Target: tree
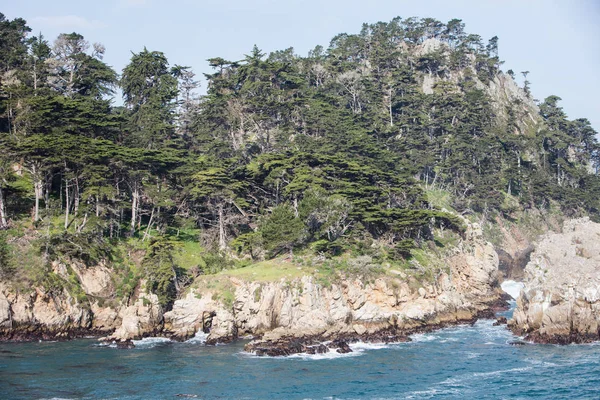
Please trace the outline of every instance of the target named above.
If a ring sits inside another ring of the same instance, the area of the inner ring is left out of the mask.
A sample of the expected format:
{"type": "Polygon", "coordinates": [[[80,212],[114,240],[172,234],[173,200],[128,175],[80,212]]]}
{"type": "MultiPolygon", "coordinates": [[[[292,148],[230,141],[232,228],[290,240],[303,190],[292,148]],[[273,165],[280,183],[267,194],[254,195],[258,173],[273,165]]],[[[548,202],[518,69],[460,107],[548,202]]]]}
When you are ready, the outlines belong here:
{"type": "Polygon", "coordinates": [[[185,274],[177,265],[174,257],[177,250],[178,244],[163,237],[151,240],[148,250],[142,262],[148,282],[149,290],[156,294],[159,299],[159,303],[168,310],[171,308],[173,303],[177,298],[182,289],[182,279],[185,274]]]}
{"type": "Polygon", "coordinates": [[[173,137],[174,129],[174,115],[175,101],[177,94],[177,80],[173,75],[168,67],[168,61],[162,52],[149,51],[145,48],[141,52],[133,55],[129,64],[124,68],[121,83],[125,104],[130,112],[130,119],[128,143],[136,147],[151,148],[160,148],[173,137]]]}
{"type": "Polygon", "coordinates": [[[351,204],[342,196],[337,195],[327,196],[322,190],[314,189],[306,192],[298,208],[299,219],[303,220],[309,235],[311,239],[324,239],[331,242],[335,241],[347,232],[352,225],[350,214],[352,210],[351,204]]]}
{"type": "Polygon", "coordinates": [[[524,90],[527,97],[531,97],[530,87],[530,83],[527,79],[527,75],[529,74],[529,71],[522,71],[521,73],[523,76],[525,80],[524,81],[524,85],[523,90],[524,90]]]}
{"type": "Polygon", "coordinates": [[[51,56],[51,49],[41,32],[39,35],[30,39],[29,44],[29,56],[28,60],[31,70],[34,95],[37,95],[40,88],[45,85],[49,72],[47,60],[49,60],[51,56]]]}
{"type": "Polygon", "coordinates": [[[14,128],[13,126],[18,107],[19,100],[22,97],[24,73],[24,66],[26,62],[27,50],[27,41],[26,36],[32,30],[26,25],[26,21],[21,18],[17,18],[11,21],[5,18],[4,14],[0,13],[0,132],[11,132],[14,128]]]}
{"type": "Polygon", "coordinates": [[[14,268],[13,261],[11,255],[11,250],[7,240],[7,234],[0,230],[0,277],[5,278],[11,278],[14,272],[14,268]]]}
{"type": "Polygon", "coordinates": [[[47,60],[50,70],[48,81],[51,87],[67,97],[72,97],[76,94],[93,97],[99,99],[103,96],[112,94],[117,80],[116,73],[102,61],[105,50],[103,45],[95,43],[91,55],[85,54],[90,46],[81,34],[73,32],[69,34],[60,34],[52,46],[52,57],[47,60]]]}
{"type": "Polygon", "coordinates": [[[290,206],[286,204],[282,204],[273,208],[269,214],[263,217],[259,225],[259,231],[262,236],[265,249],[269,251],[273,257],[284,251],[288,251],[291,257],[295,245],[299,244],[303,236],[303,230],[304,226],[301,220],[295,216],[294,209],[290,206]]]}
{"type": "Polygon", "coordinates": [[[199,214],[211,222],[215,221],[218,231],[218,247],[220,251],[224,251],[227,246],[227,227],[234,223],[236,219],[232,214],[240,215],[246,218],[246,214],[242,209],[240,205],[245,205],[245,200],[240,196],[245,188],[244,182],[233,178],[230,170],[223,168],[199,164],[201,170],[192,175],[188,188],[190,194],[193,198],[202,202],[202,208],[206,210],[211,217],[207,218],[203,214],[199,214]]]}
{"type": "Polygon", "coordinates": [[[199,110],[199,100],[194,91],[200,87],[200,82],[194,79],[196,75],[191,71],[190,67],[186,67],[175,65],[172,69],[173,76],[178,79],[178,91],[179,95],[176,102],[178,108],[177,119],[177,126],[176,130],[178,135],[184,138],[185,141],[189,141],[191,134],[191,126],[195,117],[199,110]]]}

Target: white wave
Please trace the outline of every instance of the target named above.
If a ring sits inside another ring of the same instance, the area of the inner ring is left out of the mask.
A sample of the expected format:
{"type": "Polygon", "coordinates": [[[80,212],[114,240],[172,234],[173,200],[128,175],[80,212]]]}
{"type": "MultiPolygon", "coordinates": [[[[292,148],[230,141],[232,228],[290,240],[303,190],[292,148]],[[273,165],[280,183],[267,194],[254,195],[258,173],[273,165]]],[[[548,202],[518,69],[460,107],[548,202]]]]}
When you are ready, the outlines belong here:
{"type": "Polygon", "coordinates": [[[349,345],[352,350],[356,352],[361,352],[371,350],[376,350],[390,348],[392,344],[378,343],[354,342],[356,343],[350,343],[349,345]]]}
{"type": "Polygon", "coordinates": [[[456,338],[445,338],[447,339],[440,340],[440,343],[457,342],[458,342],[458,339],[456,338]]]}
{"type": "Polygon", "coordinates": [[[534,367],[518,367],[520,368],[515,368],[504,370],[491,371],[487,372],[473,373],[474,378],[475,377],[485,377],[496,376],[508,373],[515,372],[522,372],[531,370],[534,367]]]}
{"type": "Polygon", "coordinates": [[[170,339],[162,337],[148,337],[140,340],[132,340],[132,342],[135,346],[137,348],[151,348],[161,344],[173,342],[170,339]]]}
{"type": "Polygon", "coordinates": [[[108,343],[107,342],[103,342],[97,343],[92,346],[96,347],[102,347],[117,348],[117,345],[115,341],[108,343]]]}
{"type": "Polygon", "coordinates": [[[524,287],[524,283],[511,280],[505,280],[501,285],[502,290],[508,294],[515,299],[518,297],[521,291],[524,287]]]}
{"type": "Polygon", "coordinates": [[[283,358],[297,359],[308,360],[328,360],[340,358],[346,358],[360,356],[363,351],[355,351],[348,353],[338,353],[334,350],[330,350],[329,352],[320,354],[310,354],[300,353],[291,355],[283,358]]]}
{"type": "Polygon", "coordinates": [[[412,342],[430,342],[439,339],[439,336],[434,335],[430,333],[419,333],[408,336],[412,339],[412,342]]]}
{"type": "Polygon", "coordinates": [[[425,390],[419,391],[415,391],[408,394],[404,399],[425,398],[429,399],[442,396],[447,396],[451,395],[457,397],[455,396],[460,396],[464,395],[463,390],[456,388],[451,387],[447,388],[433,388],[425,390]]]}
{"type": "Polygon", "coordinates": [[[38,400],[76,400],[76,398],[64,398],[54,397],[52,398],[42,398],[38,400]]]}
{"type": "Polygon", "coordinates": [[[556,367],[560,365],[558,364],[538,359],[526,358],[525,357],[524,361],[537,367],[556,367]]]}
{"type": "Polygon", "coordinates": [[[487,340],[493,340],[497,339],[503,341],[515,337],[512,332],[507,329],[503,326],[494,326],[495,320],[478,320],[474,325],[478,332],[480,336],[487,340]]]}
{"type": "Polygon", "coordinates": [[[243,351],[238,354],[247,358],[252,358],[269,360],[274,359],[284,360],[288,359],[297,360],[328,360],[340,358],[346,358],[360,356],[363,351],[355,351],[348,353],[338,353],[334,350],[329,349],[331,350],[327,353],[317,354],[310,354],[302,353],[294,354],[287,356],[277,356],[273,357],[267,356],[258,356],[253,352],[251,353],[243,351]]]}
{"type": "Polygon", "coordinates": [[[195,335],[195,336],[185,341],[185,343],[196,344],[205,344],[209,334],[205,333],[201,330],[198,330],[195,335]]]}
{"type": "MultiPolygon", "coordinates": [[[[390,343],[377,343],[355,342],[353,343],[349,343],[349,346],[352,350],[352,352],[346,353],[337,353],[336,349],[329,349],[329,352],[320,354],[312,354],[300,353],[287,356],[278,356],[274,357],[264,356],[258,356],[254,353],[242,352],[238,353],[245,357],[269,359],[291,359],[314,360],[321,360],[360,356],[363,353],[368,351],[393,348],[406,342],[390,343]]],[[[320,344],[328,345],[332,341],[327,341],[320,344]]]]}

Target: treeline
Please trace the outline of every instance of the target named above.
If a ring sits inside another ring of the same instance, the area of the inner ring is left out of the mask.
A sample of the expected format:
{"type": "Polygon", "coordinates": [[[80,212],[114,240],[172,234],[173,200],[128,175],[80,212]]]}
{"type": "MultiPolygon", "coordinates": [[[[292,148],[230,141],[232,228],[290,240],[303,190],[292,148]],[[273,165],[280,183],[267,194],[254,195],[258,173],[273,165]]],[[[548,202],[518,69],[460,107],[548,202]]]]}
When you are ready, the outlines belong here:
{"type": "Polygon", "coordinates": [[[387,258],[408,257],[411,249],[430,239],[435,226],[461,230],[459,219],[433,206],[427,198],[432,189],[451,193],[451,207],[460,213],[509,214],[517,207],[546,207],[556,201],[567,214],[588,213],[598,218],[600,196],[599,147],[594,131],[586,119],[569,121],[553,95],[539,105],[539,115],[531,115],[532,108],[522,101],[502,102],[493,99],[489,89],[503,76],[496,37],[484,43],[480,36],[466,33],[460,19],[445,24],[433,19],[397,18],[388,23],[365,24],[359,34],[336,35],[327,49],[318,46],[303,58],[290,49],[264,54],[256,47],[239,62],[215,58],[207,60],[215,72],[207,75],[207,95],[197,97],[198,82],[190,66],[170,65],[164,53],[145,49],[135,53],[120,75],[103,61],[104,46],[90,43],[77,33],[62,34],[51,43],[40,34],[32,37],[24,19],[8,20],[0,14],[0,226],[2,230],[29,218],[37,228],[52,226],[53,243],[70,243],[80,257],[92,243],[136,236],[145,240],[176,236],[181,228],[197,227],[206,248],[259,258],[273,256],[309,245],[319,252],[337,254],[352,246],[366,248],[375,240],[388,249],[387,258]],[[111,106],[117,87],[123,92],[124,107],[111,106]]]}

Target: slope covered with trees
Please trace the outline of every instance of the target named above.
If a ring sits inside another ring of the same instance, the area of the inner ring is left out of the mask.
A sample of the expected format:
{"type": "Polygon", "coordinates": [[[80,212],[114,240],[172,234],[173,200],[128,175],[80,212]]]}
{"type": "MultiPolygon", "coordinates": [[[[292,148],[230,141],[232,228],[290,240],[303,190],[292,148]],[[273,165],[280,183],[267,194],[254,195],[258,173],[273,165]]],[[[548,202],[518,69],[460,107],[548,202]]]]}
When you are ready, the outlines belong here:
{"type": "Polygon", "coordinates": [[[135,53],[124,70],[118,72],[103,62],[104,46],[89,43],[78,33],[66,33],[51,41],[40,35],[32,37],[24,19],[8,20],[0,14],[0,228],[0,265],[4,277],[52,284],[50,261],[72,257],[92,263],[108,260],[126,283],[145,276],[166,304],[174,299],[191,276],[227,268],[243,259],[256,260],[304,250],[329,257],[347,253],[372,254],[379,263],[408,260],[413,250],[433,242],[434,232],[449,229],[459,233],[463,227],[456,213],[475,214],[486,220],[498,215],[508,218],[517,210],[558,206],[567,215],[589,214],[593,218],[600,218],[600,148],[594,130],[586,119],[568,120],[555,95],[535,104],[527,81],[522,89],[515,84],[513,71],[502,72],[497,36],[486,42],[478,35],[467,33],[461,20],[444,23],[430,18],[396,18],[388,23],[364,24],[359,34],[337,34],[326,48],[318,46],[303,58],[290,49],[265,54],[256,46],[235,62],[216,57],[208,61],[214,72],[207,75],[207,95],[197,96],[198,80],[190,67],[170,64],[164,53],[145,48],[135,53]],[[198,242],[199,260],[181,263],[173,254],[198,242]],[[122,256],[143,248],[140,270],[131,269],[122,256]],[[33,243],[39,265],[29,266],[21,242],[33,243]],[[118,87],[123,93],[124,107],[115,107],[112,100],[118,87]]]}

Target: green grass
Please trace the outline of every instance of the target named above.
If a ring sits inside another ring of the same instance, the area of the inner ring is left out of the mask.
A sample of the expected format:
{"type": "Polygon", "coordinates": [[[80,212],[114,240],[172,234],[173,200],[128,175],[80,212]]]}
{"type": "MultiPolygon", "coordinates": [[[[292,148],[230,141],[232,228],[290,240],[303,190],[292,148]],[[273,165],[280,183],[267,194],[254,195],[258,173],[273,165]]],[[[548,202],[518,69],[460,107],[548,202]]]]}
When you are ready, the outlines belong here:
{"type": "Polygon", "coordinates": [[[235,277],[247,281],[256,281],[267,282],[278,281],[282,279],[290,280],[314,273],[316,268],[308,267],[302,267],[290,261],[280,258],[264,261],[252,265],[236,269],[223,271],[217,274],[217,276],[235,277]]]}
{"type": "Polygon", "coordinates": [[[205,262],[202,257],[202,254],[204,250],[202,246],[196,241],[183,241],[181,248],[177,252],[174,258],[177,265],[183,269],[188,270],[195,266],[205,266],[205,262]]]}

